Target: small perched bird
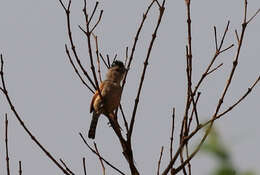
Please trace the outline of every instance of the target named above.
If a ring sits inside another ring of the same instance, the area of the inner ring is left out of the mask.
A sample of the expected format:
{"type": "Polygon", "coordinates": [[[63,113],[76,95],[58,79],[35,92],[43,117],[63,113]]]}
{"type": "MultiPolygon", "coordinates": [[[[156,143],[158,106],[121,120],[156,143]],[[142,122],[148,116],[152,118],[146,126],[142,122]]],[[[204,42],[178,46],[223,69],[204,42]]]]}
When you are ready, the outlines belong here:
{"type": "Polygon", "coordinates": [[[120,83],[123,78],[126,71],[124,64],[120,61],[117,60],[113,62],[106,75],[106,79],[101,83],[99,87],[101,93],[102,99],[100,96],[97,90],[92,98],[92,100],[90,106],[90,113],[93,112],[92,120],[90,126],[89,130],[88,135],[89,138],[94,139],[98,120],[100,115],[103,114],[107,116],[113,115],[113,111],[119,106],[121,97],[122,89],[120,83]]]}

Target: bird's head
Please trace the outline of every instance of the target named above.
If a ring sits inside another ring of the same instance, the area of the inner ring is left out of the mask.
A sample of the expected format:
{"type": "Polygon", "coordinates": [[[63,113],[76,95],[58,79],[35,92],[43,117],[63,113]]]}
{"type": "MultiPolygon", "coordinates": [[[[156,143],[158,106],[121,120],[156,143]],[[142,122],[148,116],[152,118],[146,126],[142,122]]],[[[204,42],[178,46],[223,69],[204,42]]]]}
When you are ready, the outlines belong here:
{"type": "Polygon", "coordinates": [[[123,63],[123,62],[116,60],[114,61],[113,62],[107,73],[107,79],[110,80],[114,81],[119,82],[124,78],[124,75],[127,69],[125,67],[123,63]]]}

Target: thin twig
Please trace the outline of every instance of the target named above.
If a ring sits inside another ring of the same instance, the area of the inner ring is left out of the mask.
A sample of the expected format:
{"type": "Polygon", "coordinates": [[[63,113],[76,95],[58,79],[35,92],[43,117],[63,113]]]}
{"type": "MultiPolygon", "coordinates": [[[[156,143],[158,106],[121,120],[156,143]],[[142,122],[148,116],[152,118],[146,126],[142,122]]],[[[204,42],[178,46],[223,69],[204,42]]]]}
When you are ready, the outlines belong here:
{"type": "Polygon", "coordinates": [[[120,103],[119,108],[123,117],[124,123],[126,130],[127,134],[129,129],[128,127],[128,123],[125,116],[123,109],[121,104],[120,103]]]}
{"type": "Polygon", "coordinates": [[[222,66],[224,64],[222,63],[220,64],[216,67],[209,71],[207,74],[208,75],[212,73],[222,66]]]}
{"type": "Polygon", "coordinates": [[[205,71],[202,75],[200,79],[196,85],[194,90],[193,93],[195,94],[199,88],[204,79],[207,77],[208,73],[209,72],[217,57],[220,55],[219,50],[221,50],[221,49],[226,37],[226,33],[227,33],[229,29],[229,25],[230,23],[228,20],[228,22],[225,29],[224,34],[222,36],[221,43],[217,50],[216,51],[212,59],[211,60],[211,61],[205,71]]]}
{"type": "Polygon", "coordinates": [[[172,159],[173,155],[172,157],[173,153],[173,137],[175,126],[175,108],[173,108],[172,117],[172,123],[171,130],[170,145],[170,160],[172,160],[172,159]]]}
{"type": "MultiPolygon", "coordinates": [[[[100,156],[101,159],[108,165],[113,169],[122,175],[125,175],[125,173],[124,173],[113,165],[106,160],[102,157],[100,156]]],[[[85,144],[92,152],[98,156],[98,154],[87,142],[81,133],[79,133],[80,136],[85,144]]]]}
{"type": "Polygon", "coordinates": [[[108,70],[109,67],[104,58],[102,54],[101,53],[99,54],[103,62],[107,68],[108,70]]]}
{"type": "Polygon", "coordinates": [[[99,81],[102,82],[102,80],[100,66],[99,52],[98,45],[98,37],[92,33],[93,36],[95,40],[96,50],[97,63],[98,69],[99,81]]]}
{"type": "Polygon", "coordinates": [[[226,28],[222,37],[221,42],[219,46],[218,50],[221,50],[222,47],[227,33],[228,29],[229,29],[230,21],[228,21],[226,28]]]}
{"type": "Polygon", "coordinates": [[[231,45],[224,49],[220,51],[219,50],[219,54],[220,54],[228,50],[234,46],[234,44],[231,44],[231,45]]]}
{"type": "Polygon", "coordinates": [[[235,30],[236,40],[237,38],[237,43],[241,42],[240,41],[237,30],[235,30]]]}
{"type": "Polygon", "coordinates": [[[99,158],[99,162],[100,161],[103,173],[103,175],[107,174],[105,172],[105,167],[102,160],[99,152],[97,146],[95,142],[94,143],[95,150],[99,158]]]}
{"type": "MultiPolygon", "coordinates": [[[[190,130],[191,124],[193,117],[193,116],[195,109],[193,105],[193,109],[189,119],[188,127],[187,130],[188,128],[187,134],[188,134],[190,130]]],[[[201,94],[201,92],[198,92],[197,99],[196,97],[195,103],[196,105],[194,106],[197,106],[199,98],[201,94]]],[[[198,125],[197,126],[198,128],[198,125]]]]}
{"type": "Polygon", "coordinates": [[[155,0],[155,1],[159,8],[161,8],[161,6],[159,2],[157,1],[159,0],[155,0]]]}
{"type": "Polygon", "coordinates": [[[22,175],[22,170],[21,161],[19,161],[19,175],[22,175]]]}
{"type": "Polygon", "coordinates": [[[132,133],[135,120],[135,118],[139,101],[140,93],[141,95],[142,86],[143,84],[146,71],[152,48],[157,34],[158,29],[160,25],[164,12],[165,8],[164,6],[165,0],[164,0],[161,9],[160,7],[160,12],[157,23],[156,27],[153,34],[152,33],[152,38],[150,43],[149,46],[146,57],[144,64],[144,65],[141,77],[137,94],[135,101],[134,108],[132,114],[130,125],[129,132],[127,136],[128,137],[127,140],[130,140],[132,133]]]}
{"type": "Polygon", "coordinates": [[[224,115],[229,112],[235,107],[243,101],[252,91],[255,87],[260,81],[260,76],[259,76],[252,85],[248,88],[247,92],[245,92],[245,94],[238,99],[237,102],[236,102],[228,108],[223,112],[219,114],[214,118],[212,116],[212,119],[202,124],[193,131],[191,132],[189,136],[184,139],[188,140],[191,139],[198,131],[217,119],[218,119],[224,115]]]}
{"type": "Polygon", "coordinates": [[[71,175],[75,175],[70,169],[69,167],[68,169],[68,167],[62,159],[59,159],[60,161],[66,169],[71,175]]]}
{"type": "Polygon", "coordinates": [[[83,157],[83,165],[84,175],[87,175],[86,170],[86,166],[85,157],[83,157]]]}
{"type": "MultiPolygon", "coordinates": [[[[88,16],[86,8],[86,3],[85,1],[87,0],[84,0],[83,15],[84,13],[86,24],[86,32],[84,32],[87,38],[88,52],[91,65],[91,69],[95,84],[96,89],[100,98],[101,98],[102,101],[103,99],[99,86],[99,84],[97,78],[95,69],[93,56],[91,42],[91,33],[93,30],[93,28],[91,32],[89,26],[90,22],[88,18],[88,16]]],[[[91,19],[94,14],[96,10],[95,10],[98,4],[97,2],[96,5],[91,16],[90,20],[92,20],[91,19]]],[[[104,11],[101,11],[101,15],[99,16],[102,16],[102,12],[104,11]]]]}
{"type": "Polygon", "coordinates": [[[217,35],[216,25],[215,27],[214,25],[214,37],[216,50],[217,52],[218,48],[217,35]]]}
{"type": "Polygon", "coordinates": [[[84,69],[83,65],[82,65],[78,55],[76,49],[73,39],[71,30],[70,17],[70,12],[71,0],[69,2],[69,4],[67,8],[65,8],[65,6],[61,0],[58,1],[61,3],[61,4],[66,14],[67,22],[67,27],[69,39],[71,47],[72,50],[75,58],[80,68],[83,73],[87,78],[91,84],[94,88],[95,90],[96,88],[96,87],[93,81],[90,77],[86,70],[84,69]]]}
{"type": "Polygon", "coordinates": [[[116,53],[113,59],[113,63],[116,59],[117,57],[117,55],[116,53]]]}
{"type": "MultiPolygon", "coordinates": [[[[89,25],[95,13],[99,3],[97,0],[96,3],[91,15],[90,19],[88,21],[88,25],[89,25]]],[[[86,9],[86,5],[85,7],[86,3],[86,2],[84,2],[84,9],[86,9]]],[[[83,1],[87,1],[85,0],[83,1]]]]}
{"type": "Polygon", "coordinates": [[[217,118],[219,118],[224,115],[230,111],[235,107],[243,100],[244,100],[245,97],[250,93],[257,83],[259,83],[260,79],[260,75],[256,81],[255,81],[251,87],[249,87],[247,91],[239,100],[229,107],[228,108],[228,109],[223,112],[216,117],[217,118]]]}
{"type": "Polygon", "coordinates": [[[107,59],[107,62],[109,67],[111,67],[110,59],[108,54],[106,55],[107,59]]]}
{"type": "Polygon", "coordinates": [[[101,10],[100,15],[98,20],[94,26],[90,31],[90,34],[93,32],[101,20],[103,14],[103,10],[101,10]]]}
{"type": "MultiPolygon", "coordinates": [[[[189,155],[188,143],[188,141],[185,145],[186,152],[186,156],[188,159],[189,155]]],[[[186,164],[188,165],[188,169],[189,175],[191,175],[191,163],[189,162],[186,164]]]]}
{"type": "Polygon", "coordinates": [[[125,76],[122,83],[122,90],[123,90],[126,83],[126,79],[128,74],[128,72],[130,69],[131,64],[134,56],[135,50],[139,36],[143,27],[145,21],[147,17],[148,13],[153,5],[155,1],[156,0],[153,0],[148,7],[146,11],[143,15],[143,17],[138,29],[137,30],[136,34],[134,38],[134,42],[132,47],[131,52],[129,59],[129,62],[128,62],[126,71],[125,76]]]}
{"type": "Polygon", "coordinates": [[[248,23],[250,23],[256,16],[260,11],[260,7],[255,13],[247,22],[248,23]]]}
{"type": "Polygon", "coordinates": [[[5,141],[6,155],[6,161],[7,175],[10,175],[10,169],[9,162],[9,158],[8,143],[8,123],[7,114],[5,114],[5,141]]]}
{"type": "Polygon", "coordinates": [[[126,47],[126,51],[125,55],[126,53],[125,58],[125,65],[124,63],[125,67],[127,65],[128,57],[128,47],[126,47]]]}
{"type": "Polygon", "coordinates": [[[160,166],[163,153],[163,151],[164,147],[162,146],[161,148],[160,155],[158,163],[157,171],[157,175],[159,175],[160,171],[160,166]]]}
{"type": "MultiPolygon", "coordinates": [[[[186,148],[183,146],[181,152],[180,151],[180,156],[181,164],[185,163],[184,162],[183,150],[186,148]]],[[[184,166],[182,167],[183,175],[187,175],[186,166],[184,166]]],[[[186,143],[185,145],[187,145],[186,143]]]]}
{"type": "Polygon", "coordinates": [[[78,76],[83,84],[84,84],[93,94],[94,92],[90,86],[86,83],[78,71],[78,70],[75,65],[71,57],[68,49],[66,43],[65,46],[66,53],[68,57],[71,64],[72,65],[75,72],[78,76]]]}

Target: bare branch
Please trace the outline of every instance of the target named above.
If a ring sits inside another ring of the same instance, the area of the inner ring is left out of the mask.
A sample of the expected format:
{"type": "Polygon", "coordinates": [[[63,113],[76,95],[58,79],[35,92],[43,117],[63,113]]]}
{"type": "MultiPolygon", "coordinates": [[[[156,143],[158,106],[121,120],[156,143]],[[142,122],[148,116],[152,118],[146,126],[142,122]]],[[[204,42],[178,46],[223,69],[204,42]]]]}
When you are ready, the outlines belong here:
{"type": "Polygon", "coordinates": [[[246,23],[247,19],[247,10],[248,4],[247,0],[244,0],[244,23],[246,23]]]}
{"type": "MultiPolygon", "coordinates": [[[[212,119],[206,123],[209,124],[209,125],[203,137],[198,145],[191,155],[178,167],[174,170],[174,173],[178,173],[179,171],[183,169],[183,168],[197,153],[200,149],[202,145],[205,141],[212,127],[215,120],[217,119],[219,110],[222,105],[226,94],[229,88],[233,78],[238,62],[239,56],[240,56],[240,52],[242,45],[246,28],[247,26],[246,19],[247,5],[247,1],[245,0],[245,12],[244,21],[242,25],[242,31],[240,37],[240,41],[237,50],[236,54],[235,59],[233,62],[233,66],[228,78],[227,83],[224,88],[224,89],[220,98],[215,112],[212,116],[212,119]]],[[[181,152],[181,145],[178,150],[174,157],[171,161],[167,168],[164,172],[163,175],[168,172],[170,167],[172,166],[176,159],[178,154],[181,152]]],[[[206,125],[201,125],[194,130],[187,138],[186,136],[186,142],[199,130],[206,125]]],[[[255,85],[259,80],[257,79],[256,83],[254,83],[253,88],[255,85]]],[[[252,90],[248,90],[249,93],[252,90]]]]}
{"type": "Polygon", "coordinates": [[[237,38],[237,40],[238,45],[240,41],[237,30],[235,30],[236,40],[237,38]]]}
{"type": "Polygon", "coordinates": [[[125,116],[123,109],[121,104],[120,103],[119,108],[123,117],[124,123],[126,130],[127,134],[129,130],[128,126],[128,123],[125,116]]]}
{"type": "Polygon", "coordinates": [[[19,175],[22,175],[22,170],[21,161],[19,161],[19,175]]]}
{"type": "Polygon", "coordinates": [[[60,3],[65,11],[67,10],[67,9],[62,1],[63,0],[59,0],[60,3]]]}
{"type": "Polygon", "coordinates": [[[159,175],[160,171],[160,166],[163,153],[163,151],[164,147],[162,146],[161,148],[160,155],[158,163],[157,171],[157,175],[159,175]]]}
{"type": "Polygon", "coordinates": [[[126,51],[125,60],[125,64],[124,65],[126,66],[128,59],[128,47],[126,47],[126,51]]]}
{"type": "Polygon", "coordinates": [[[116,53],[113,59],[113,63],[116,59],[117,57],[117,55],[116,53]]]}
{"type": "Polygon", "coordinates": [[[228,22],[225,29],[224,33],[222,37],[221,42],[219,46],[218,50],[221,50],[222,47],[226,36],[226,34],[229,28],[230,22],[229,20],[228,22]]]}
{"type": "Polygon", "coordinates": [[[98,69],[99,81],[102,82],[102,80],[100,66],[99,52],[98,47],[98,37],[92,33],[93,36],[95,40],[96,48],[96,53],[97,61],[98,69]]]}
{"type": "Polygon", "coordinates": [[[217,52],[218,48],[217,35],[216,26],[214,26],[214,35],[215,43],[216,50],[217,52]]]}
{"type": "Polygon", "coordinates": [[[101,53],[99,54],[103,62],[107,68],[108,70],[109,66],[106,62],[102,54],[101,53]]]}
{"type": "Polygon", "coordinates": [[[228,20],[228,22],[225,29],[224,33],[222,37],[220,46],[219,46],[209,64],[205,71],[202,75],[200,79],[195,87],[194,91],[192,92],[195,94],[199,88],[204,79],[207,77],[208,73],[215,61],[218,56],[220,55],[219,50],[221,50],[222,46],[224,42],[227,31],[228,31],[230,22],[228,20]]]}
{"type": "Polygon", "coordinates": [[[212,73],[222,66],[224,64],[222,63],[220,64],[216,67],[209,71],[207,74],[208,75],[212,73]]]}
{"type": "Polygon", "coordinates": [[[231,44],[231,45],[224,49],[220,51],[219,50],[219,54],[220,54],[228,50],[234,46],[234,44],[231,44]]]}
{"type": "Polygon", "coordinates": [[[247,22],[248,23],[249,23],[257,16],[260,11],[260,7],[255,13],[247,22]]]}
{"type": "Polygon", "coordinates": [[[84,175],[87,175],[86,170],[86,169],[85,156],[84,158],[83,156],[83,165],[84,175]]]}
{"type": "Polygon", "coordinates": [[[97,146],[95,142],[94,143],[95,150],[99,158],[99,160],[101,164],[103,172],[103,175],[107,174],[105,172],[105,167],[102,160],[99,152],[97,146]]]}
{"type": "Polygon", "coordinates": [[[159,2],[157,1],[159,0],[155,0],[155,1],[159,8],[161,8],[161,6],[159,2]]]}
{"type": "MultiPolygon", "coordinates": [[[[126,175],[124,173],[110,163],[102,157],[100,156],[101,159],[108,165],[113,169],[115,170],[122,175],[126,175]]],[[[98,156],[98,154],[87,142],[81,133],[79,133],[80,136],[85,144],[92,152],[98,156]]]]}
{"type": "Polygon", "coordinates": [[[149,6],[148,7],[145,13],[143,14],[143,18],[138,29],[137,28],[137,32],[134,38],[134,42],[132,47],[131,52],[129,59],[128,65],[127,66],[127,70],[125,74],[125,76],[122,83],[122,89],[123,91],[126,81],[126,80],[128,73],[129,70],[134,56],[135,50],[139,36],[141,31],[143,27],[143,25],[146,19],[148,13],[153,5],[155,1],[156,0],[153,0],[149,6]]]}
{"type": "MultiPolygon", "coordinates": [[[[187,133],[189,133],[190,128],[193,117],[194,111],[195,111],[194,105],[193,108],[190,118],[189,117],[188,129],[187,133]]],[[[196,105],[195,106],[197,106],[198,101],[201,94],[201,92],[198,92],[197,99],[196,97],[195,103],[196,105]]],[[[197,123],[198,123],[198,122],[197,121],[197,123]]],[[[198,128],[198,125],[197,126],[198,128]]]]}
{"type": "Polygon", "coordinates": [[[6,163],[7,175],[10,175],[10,169],[9,162],[9,158],[8,143],[8,123],[7,114],[5,114],[5,141],[6,155],[6,163]]]}
{"type": "MultiPolygon", "coordinates": [[[[90,18],[88,21],[88,24],[86,25],[89,25],[95,13],[99,3],[97,0],[96,3],[90,18]]],[[[84,2],[84,9],[86,7],[84,2]]]]}
{"type": "Polygon", "coordinates": [[[170,160],[172,160],[172,159],[173,155],[172,157],[173,151],[173,137],[175,126],[175,108],[173,108],[172,117],[172,125],[171,130],[170,145],[170,160]]]}
{"type": "Polygon", "coordinates": [[[106,55],[107,59],[107,62],[109,67],[111,67],[110,59],[108,54],[106,55]]]}
{"type": "MultiPolygon", "coordinates": [[[[152,48],[156,37],[159,26],[160,26],[161,20],[163,16],[165,8],[163,3],[162,7],[160,8],[160,12],[157,23],[156,27],[153,34],[152,33],[152,38],[150,43],[149,46],[146,57],[144,64],[144,65],[138,90],[137,95],[135,101],[134,108],[132,114],[130,125],[128,136],[127,140],[130,140],[131,138],[132,133],[135,120],[135,118],[139,101],[139,99],[142,87],[143,84],[146,71],[152,48]]],[[[131,57],[130,58],[131,60],[131,57]]]]}
{"type": "Polygon", "coordinates": [[[247,92],[236,102],[232,105],[226,110],[217,116],[216,118],[219,118],[229,112],[241,102],[243,101],[252,90],[256,85],[258,82],[259,84],[260,79],[260,75],[257,80],[254,82],[252,86],[248,88],[247,92]]]}
{"type": "Polygon", "coordinates": [[[70,55],[69,51],[67,47],[67,45],[65,45],[66,53],[68,57],[70,62],[73,67],[74,70],[80,79],[83,84],[93,93],[94,93],[94,92],[88,84],[84,81],[82,77],[78,71],[78,70],[75,65],[70,55]]]}
{"type": "Polygon", "coordinates": [[[65,7],[61,0],[59,0],[66,14],[67,22],[67,26],[68,34],[70,42],[71,48],[73,52],[75,58],[81,70],[87,78],[91,84],[94,88],[95,90],[96,88],[96,87],[93,81],[90,77],[89,75],[82,65],[78,55],[76,49],[73,39],[71,30],[70,17],[70,10],[71,0],[69,2],[69,4],[67,8],[65,8],[65,7]]]}
{"type": "Polygon", "coordinates": [[[62,159],[59,159],[60,161],[66,169],[71,175],[75,175],[70,169],[69,167],[68,169],[68,167],[62,159]]]}
{"type": "MultiPolygon", "coordinates": [[[[92,73],[92,74],[94,78],[95,85],[95,89],[97,90],[99,97],[103,100],[99,86],[99,85],[96,74],[93,58],[91,42],[91,32],[92,32],[94,28],[91,31],[89,27],[90,21],[96,10],[98,3],[96,3],[96,5],[91,16],[90,20],[88,20],[88,16],[86,8],[86,3],[85,1],[87,0],[84,0],[83,15],[84,13],[86,24],[86,31],[85,31],[80,27],[85,34],[87,38],[87,42],[88,48],[89,57],[91,64],[91,68],[90,66],[92,73]]],[[[101,18],[103,10],[102,12],[101,10],[101,13],[100,18],[101,18]]]]}
{"type": "Polygon", "coordinates": [[[103,14],[103,10],[101,10],[100,15],[98,20],[94,26],[90,31],[91,34],[95,29],[101,20],[103,14]]]}

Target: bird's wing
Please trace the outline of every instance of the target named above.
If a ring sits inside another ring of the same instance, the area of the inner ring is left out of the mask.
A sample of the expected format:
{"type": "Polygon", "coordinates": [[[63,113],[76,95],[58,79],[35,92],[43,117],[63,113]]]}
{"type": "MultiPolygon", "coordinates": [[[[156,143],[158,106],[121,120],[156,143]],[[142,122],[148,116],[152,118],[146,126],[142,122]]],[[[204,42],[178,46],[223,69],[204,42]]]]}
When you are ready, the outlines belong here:
{"type": "MultiPolygon", "coordinates": [[[[90,113],[94,110],[93,106],[95,99],[98,97],[99,93],[98,95],[98,90],[96,90],[96,91],[92,98],[90,105],[90,113]]],[[[102,82],[99,87],[99,88],[102,93],[103,86],[104,88],[104,83],[102,82]]]]}

